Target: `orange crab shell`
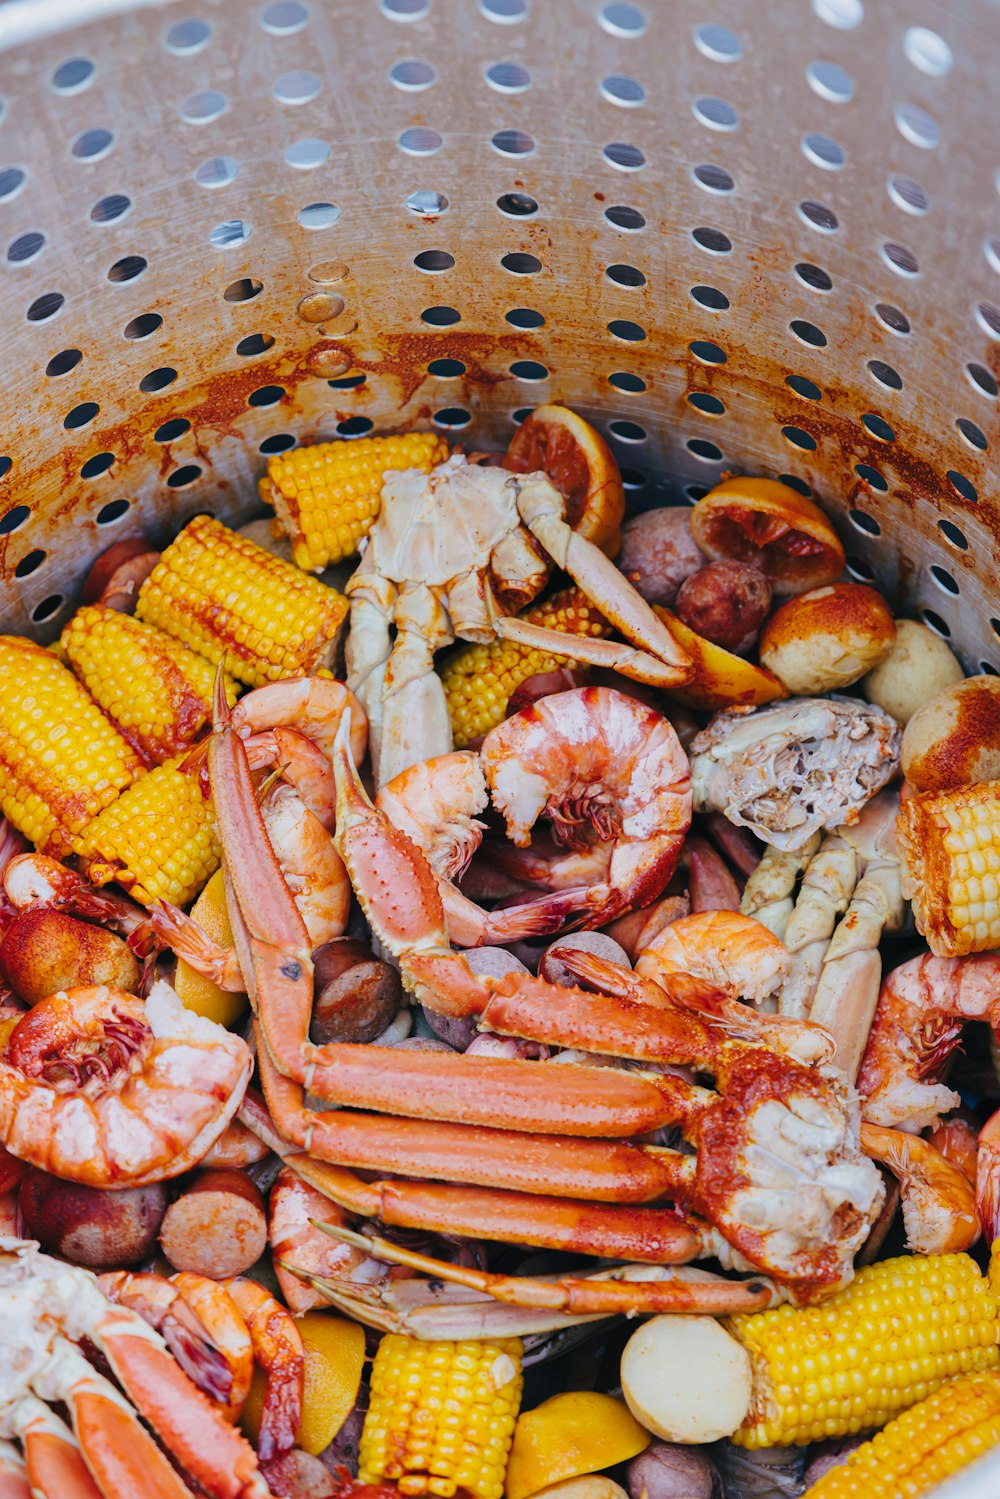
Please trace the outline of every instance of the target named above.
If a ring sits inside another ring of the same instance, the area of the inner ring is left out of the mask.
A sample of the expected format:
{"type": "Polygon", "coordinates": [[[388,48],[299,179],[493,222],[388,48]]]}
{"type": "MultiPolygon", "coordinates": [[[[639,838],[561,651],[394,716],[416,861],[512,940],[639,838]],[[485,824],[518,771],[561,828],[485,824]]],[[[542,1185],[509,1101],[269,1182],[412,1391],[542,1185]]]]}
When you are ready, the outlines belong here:
{"type": "Polygon", "coordinates": [[[777,595],[797,594],[838,580],[845,565],[845,551],[828,518],[814,503],[778,481],[758,478],[734,477],[720,484],[697,503],[691,515],[691,530],[697,544],[712,560],[734,559],[758,565],[770,579],[777,595]]]}

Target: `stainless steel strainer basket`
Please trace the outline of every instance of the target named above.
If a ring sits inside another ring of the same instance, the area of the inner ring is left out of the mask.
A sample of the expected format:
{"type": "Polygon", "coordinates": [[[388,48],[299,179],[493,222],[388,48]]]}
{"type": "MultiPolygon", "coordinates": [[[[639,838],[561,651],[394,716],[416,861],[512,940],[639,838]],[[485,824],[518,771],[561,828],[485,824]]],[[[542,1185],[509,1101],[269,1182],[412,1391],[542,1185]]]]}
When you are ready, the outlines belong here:
{"type": "MultiPolygon", "coordinates": [[[[852,571],[949,639],[971,670],[1000,670],[1000,500],[992,480],[1000,367],[1000,10],[995,0],[177,0],[8,0],[0,5],[0,628],[51,637],[73,609],[88,562],[118,538],[141,528],[161,542],[197,510],[248,518],[267,456],[299,441],[431,425],[476,445],[503,446],[524,411],[551,397],[579,408],[612,440],[634,506],[694,501],[727,470],[780,476],[835,514],[852,571]]],[[[1000,1457],[947,1490],[981,1499],[1000,1493],[1000,1457]]]]}

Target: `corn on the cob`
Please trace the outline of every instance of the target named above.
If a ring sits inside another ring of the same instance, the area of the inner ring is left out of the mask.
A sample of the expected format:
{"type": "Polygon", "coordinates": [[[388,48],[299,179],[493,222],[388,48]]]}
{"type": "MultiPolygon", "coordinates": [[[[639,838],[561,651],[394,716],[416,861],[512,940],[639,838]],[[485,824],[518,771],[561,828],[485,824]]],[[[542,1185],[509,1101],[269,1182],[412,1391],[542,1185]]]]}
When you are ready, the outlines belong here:
{"type": "Polygon", "coordinates": [[[903,802],[896,822],[904,876],[904,893],[912,902],[916,925],[935,955],[953,957],[1000,947],[1000,780],[948,791],[915,796],[903,802]]]}
{"type": "Polygon", "coordinates": [[[141,761],[65,665],[51,652],[29,640],[0,635],[0,812],[38,847],[60,858],[78,851],[82,831],[142,770],[141,761]]]}
{"type": "Polygon", "coordinates": [[[803,1499],[917,1499],[929,1493],[936,1486],[1000,1443],[1000,1375],[990,1373],[952,1379],[928,1398],[909,1408],[810,1487],[803,1499]]]}
{"type": "Polygon", "coordinates": [[[163,630],[214,664],[224,660],[227,670],[249,686],[313,672],[330,663],[348,606],[343,596],[210,517],[198,516],[181,531],[139,590],[137,617],[163,630]]]}
{"type": "Polygon", "coordinates": [[[261,500],[273,506],[283,532],[291,542],[294,562],[302,569],[315,572],[354,554],[378,515],[383,477],[388,470],[417,469],[427,472],[448,457],[448,444],[436,434],[411,432],[405,435],[323,443],[296,449],[269,459],[267,476],[259,482],[261,500]]]}
{"type": "Polygon", "coordinates": [[[380,1343],[372,1368],[370,1407],[364,1423],[359,1455],[359,1481],[368,1485],[393,1480],[403,1496],[435,1495],[450,1499],[460,1487],[477,1499],[501,1499],[505,1470],[522,1392],[520,1340],[422,1342],[407,1336],[387,1333],[380,1343]]]}
{"type": "Polygon", "coordinates": [[[114,881],[123,886],[137,900],[147,905],[160,898],[184,906],[198,893],[221,863],[221,852],[211,805],[204,797],[198,772],[182,769],[184,756],[179,756],[145,773],[94,819],[81,836],[89,878],[98,885],[114,881]]]}
{"type": "Polygon", "coordinates": [[[750,1448],[805,1444],[878,1426],[925,1397],[951,1376],[993,1369],[1000,1359],[996,1297],[974,1260],[967,1254],[891,1258],[860,1270],[851,1285],[820,1305],[803,1309],[784,1306],[761,1313],[734,1316],[727,1325],[751,1355],[754,1404],[733,1441],[750,1448]]]}
{"type": "MultiPolygon", "coordinates": [[[[519,685],[533,675],[573,664],[571,658],[500,639],[488,643],[459,647],[446,662],[441,672],[456,748],[465,747],[503,720],[509,699],[519,685]]],[[[579,588],[568,588],[521,615],[530,623],[568,634],[607,638],[611,627],[579,588]]]]}
{"type": "MultiPolygon", "coordinates": [[[[65,627],[60,641],[69,663],[103,711],[148,766],[155,765],[187,748],[211,718],[214,671],[212,664],[160,630],[130,616],[97,604],[80,608],[65,627]]],[[[236,700],[236,683],[227,675],[225,688],[231,706],[236,700]]]]}

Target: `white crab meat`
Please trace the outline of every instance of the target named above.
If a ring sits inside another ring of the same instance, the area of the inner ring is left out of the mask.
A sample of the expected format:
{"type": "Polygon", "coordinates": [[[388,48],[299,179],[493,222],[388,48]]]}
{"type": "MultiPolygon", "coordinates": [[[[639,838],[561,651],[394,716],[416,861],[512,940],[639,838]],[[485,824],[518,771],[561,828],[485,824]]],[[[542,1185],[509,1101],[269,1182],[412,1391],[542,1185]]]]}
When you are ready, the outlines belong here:
{"type": "Polygon", "coordinates": [[[764,842],[782,850],[797,850],[817,831],[855,822],[866,804],[899,768],[900,728],[894,719],[874,706],[854,699],[802,699],[738,715],[718,714],[691,744],[692,787],[695,811],[721,811],[732,823],[750,828],[764,842]]]}

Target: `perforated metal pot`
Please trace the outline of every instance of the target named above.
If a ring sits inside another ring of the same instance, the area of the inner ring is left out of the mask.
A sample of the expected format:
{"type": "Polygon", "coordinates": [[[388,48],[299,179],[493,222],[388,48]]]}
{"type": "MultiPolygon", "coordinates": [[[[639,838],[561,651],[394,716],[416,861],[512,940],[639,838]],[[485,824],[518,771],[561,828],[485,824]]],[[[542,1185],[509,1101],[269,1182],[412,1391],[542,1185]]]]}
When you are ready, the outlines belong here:
{"type": "MultiPolygon", "coordinates": [[[[1000,368],[1000,218],[997,129],[1000,10],[992,0],[284,0],[7,0],[0,13],[0,627],[51,636],[72,611],[89,560],[138,528],[163,542],[197,509],[234,521],[251,515],[265,456],[299,440],[435,424],[455,438],[502,447],[523,410],[551,397],[580,408],[611,438],[635,506],[694,500],[727,469],[781,476],[833,512],[846,542],[852,576],[877,579],[894,603],[948,637],[971,671],[1000,668],[999,513],[993,458],[1000,368]]],[[[949,1492],[987,1497],[1000,1491],[1000,1460],[949,1492]]]]}

